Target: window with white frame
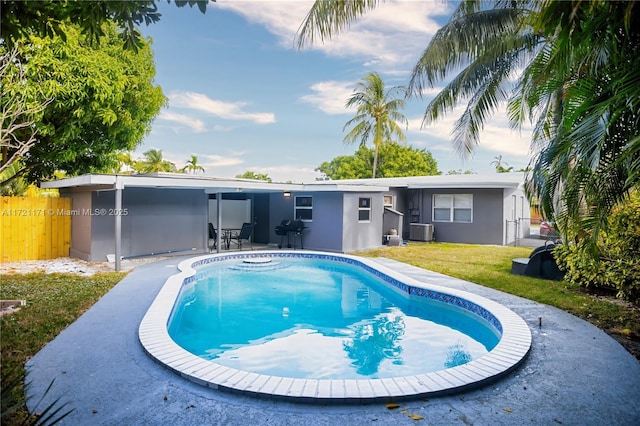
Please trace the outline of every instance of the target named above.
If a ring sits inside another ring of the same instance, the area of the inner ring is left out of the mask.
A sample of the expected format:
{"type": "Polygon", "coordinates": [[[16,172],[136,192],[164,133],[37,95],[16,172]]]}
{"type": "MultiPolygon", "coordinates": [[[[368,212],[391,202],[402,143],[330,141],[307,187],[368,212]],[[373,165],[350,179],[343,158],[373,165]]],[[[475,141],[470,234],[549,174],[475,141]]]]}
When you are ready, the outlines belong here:
{"type": "Polygon", "coordinates": [[[295,220],[312,221],[313,215],[313,200],[311,196],[296,196],[294,202],[295,206],[294,215],[295,220]]]}
{"type": "Polygon", "coordinates": [[[384,195],[383,198],[383,203],[384,207],[394,208],[394,202],[393,195],[384,195]]]}
{"type": "Polygon", "coordinates": [[[470,223],[472,222],[473,198],[472,194],[433,194],[433,222],[455,222],[470,223]]]}
{"type": "Polygon", "coordinates": [[[371,198],[360,197],[358,207],[358,222],[370,222],[371,214],[371,198]]]}

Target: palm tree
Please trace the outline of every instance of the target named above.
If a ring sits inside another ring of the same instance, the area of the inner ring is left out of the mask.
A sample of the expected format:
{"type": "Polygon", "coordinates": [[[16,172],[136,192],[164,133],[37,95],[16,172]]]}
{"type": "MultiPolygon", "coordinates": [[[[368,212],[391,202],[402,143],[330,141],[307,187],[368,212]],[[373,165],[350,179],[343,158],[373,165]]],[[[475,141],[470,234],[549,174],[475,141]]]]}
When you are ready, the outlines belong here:
{"type": "Polygon", "coordinates": [[[384,143],[391,141],[394,135],[401,141],[405,141],[405,136],[397,121],[407,124],[407,119],[399,110],[403,108],[405,104],[403,98],[394,98],[398,94],[404,95],[406,91],[403,86],[395,86],[387,90],[381,77],[375,72],[371,72],[359,83],[351,96],[346,103],[346,108],[357,106],[356,115],[344,125],[343,131],[349,127],[353,126],[343,140],[347,144],[359,141],[363,147],[369,139],[373,138],[374,156],[372,178],[376,177],[379,150],[384,143]]]}
{"type": "MultiPolygon", "coordinates": [[[[494,9],[488,9],[486,1],[463,1],[453,15],[450,21],[437,32],[413,69],[408,90],[409,95],[421,97],[424,87],[433,87],[452,72],[467,64],[427,107],[423,120],[424,127],[454,109],[459,102],[468,98],[467,108],[455,125],[453,142],[455,150],[463,157],[470,156],[479,139],[479,134],[485,123],[501,104],[509,99],[509,88],[512,84],[512,71],[522,66],[524,60],[534,53],[539,42],[539,36],[523,26],[523,22],[533,11],[527,7],[536,3],[497,1],[494,9]]],[[[298,37],[298,46],[302,47],[317,38],[323,40],[337,33],[378,4],[376,0],[359,0],[344,2],[317,0],[301,26],[298,37]]]]}
{"type": "Polygon", "coordinates": [[[168,161],[163,159],[163,155],[161,150],[151,149],[143,153],[144,158],[140,161],[141,169],[141,173],[168,172],[174,172],[177,170],[174,163],[168,161]]]}
{"type": "Polygon", "coordinates": [[[197,172],[202,172],[204,174],[205,170],[202,166],[198,164],[198,160],[197,156],[192,154],[190,160],[187,161],[185,166],[180,170],[183,172],[188,172],[194,174],[197,172]]]}
{"type": "Polygon", "coordinates": [[[595,254],[595,242],[601,230],[607,230],[609,216],[614,208],[625,201],[629,193],[640,185],[640,32],[637,23],[640,19],[640,8],[633,2],[610,2],[592,1],[585,5],[553,1],[545,5],[532,25],[540,30],[546,41],[544,48],[525,71],[518,94],[511,106],[537,118],[533,144],[535,152],[531,177],[533,195],[541,200],[541,207],[545,214],[555,216],[562,229],[576,236],[587,234],[595,254]]]}
{"type": "Polygon", "coordinates": [[[501,155],[494,157],[495,160],[490,163],[490,165],[494,165],[495,164],[496,171],[498,172],[499,169],[502,168],[502,155],[501,155]]]}
{"type": "Polygon", "coordinates": [[[513,170],[513,166],[507,167],[504,166],[508,166],[508,163],[502,161],[502,155],[500,155],[493,158],[496,159],[489,164],[491,165],[495,165],[495,168],[497,173],[505,173],[510,172],[513,170]]]}

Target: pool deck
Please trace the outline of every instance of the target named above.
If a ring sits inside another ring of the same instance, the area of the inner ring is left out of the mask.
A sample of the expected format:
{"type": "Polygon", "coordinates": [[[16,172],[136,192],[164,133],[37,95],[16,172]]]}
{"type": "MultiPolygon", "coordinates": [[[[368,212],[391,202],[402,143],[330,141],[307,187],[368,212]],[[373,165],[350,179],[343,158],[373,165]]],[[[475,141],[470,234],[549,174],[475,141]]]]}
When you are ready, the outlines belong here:
{"type": "Polygon", "coordinates": [[[55,379],[49,398],[59,397],[76,410],[60,424],[71,425],[218,425],[355,425],[364,424],[387,425],[416,424],[408,415],[421,415],[429,425],[469,424],[480,425],[491,424],[640,425],[640,363],[612,338],[594,326],[558,309],[387,259],[376,259],[379,263],[416,279],[471,292],[503,304],[521,316],[531,328],[533,339],[531,353],[517,370],[486,387],[454,395],[400,402],[401,408],[389,411],[384,403],[364,405],[311,405],[251,397],[213,390],[191,382],[157,364],[144,351],[138,340],[138,326],[167,277],[177,272],[177,264],[185,258],[176,258],[138,267],[89,310],[28,362],[31,404],[38,400],[51,381],[55,379]]]}

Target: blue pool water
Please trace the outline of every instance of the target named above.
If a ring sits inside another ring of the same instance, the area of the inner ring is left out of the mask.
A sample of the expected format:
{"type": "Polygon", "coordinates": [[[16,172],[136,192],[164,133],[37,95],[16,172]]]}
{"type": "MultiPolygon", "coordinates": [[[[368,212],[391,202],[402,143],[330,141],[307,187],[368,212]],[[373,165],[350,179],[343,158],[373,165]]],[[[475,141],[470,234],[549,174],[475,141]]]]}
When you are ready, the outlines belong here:
{"type": "Polygon", "coordinates": [[[386,378],[426,373],[457,366],[487,354],[499,342],[500,334],[489,322],[465,309],[422,297],[401,295],[366,270],[352,265],[322,259],[276,258],[265,262],[246,263],[239,259],[218,262],[199,270],[195,281],[183,286],[170,317],[168,327],[171,338],[179,345],[198,356],[235,369],[267,375],[296,378],[339,379],[386,378]]]}

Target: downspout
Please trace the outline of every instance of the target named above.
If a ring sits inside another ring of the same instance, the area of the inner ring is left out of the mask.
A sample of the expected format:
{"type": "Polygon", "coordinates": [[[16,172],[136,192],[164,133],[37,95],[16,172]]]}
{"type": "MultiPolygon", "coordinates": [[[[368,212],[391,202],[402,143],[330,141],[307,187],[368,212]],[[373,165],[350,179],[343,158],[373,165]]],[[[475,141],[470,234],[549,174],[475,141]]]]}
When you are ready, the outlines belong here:
{"type": "Polygon", "coordinates": [[[114,213],[115,225],[115,271],[121,271],[121,216],[120,212],[122,211],[122,193],[123,185],[118,176],[116,176],[115,189],[115,203],[114,207],[115,209],[114,213]]]}

